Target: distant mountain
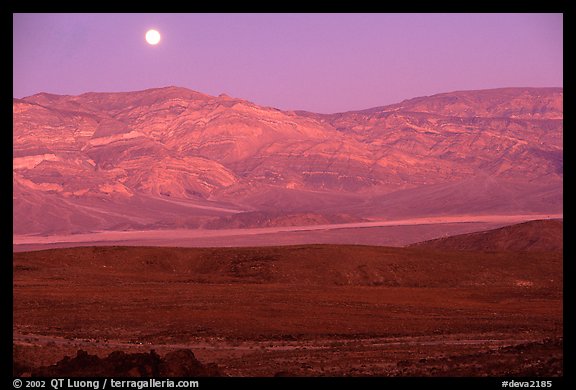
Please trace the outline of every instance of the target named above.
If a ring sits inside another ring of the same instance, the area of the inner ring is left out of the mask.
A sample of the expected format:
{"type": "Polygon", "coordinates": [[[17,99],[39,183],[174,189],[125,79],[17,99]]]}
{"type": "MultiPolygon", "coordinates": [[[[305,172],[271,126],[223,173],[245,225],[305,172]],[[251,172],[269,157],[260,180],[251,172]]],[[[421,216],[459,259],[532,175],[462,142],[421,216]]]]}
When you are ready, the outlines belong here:
{"type": "Polygon", "coordinates": [[[490,251],[563,251],[563,221],[555,220],[536,220],[504,227],[492,230],[459,235],[427,241],[410,245],[411,247],[415,247],[436,250],[490,251]]]}
{"type": "Polygon", "coordinates": [[[563,119],[562,88],[501,88],[484,90],[443,93],[428,97],[420,97],[407,100],[400,103],[385,107],[366,110],[366,112],[398,111],[407,112],[419,112],[451,117],[472,118],[503,118],[532,120],[537,119],[563,119]]]}
{"type": "Polygon", "coordinates": [[[255,215],[272,215],[278,224],[331,222],[345,215],[348,220],[436,215],[449,215],[470,213],[553,213],[562,211],[563,149],[563,89],[554,88],[513,88],[448,93],[408,100],[395,105],[330,115],[294,111],[282,111],[224,95],[214,97],[183,88],[171,87],[124,93],[87,93],[75,97],[42,93],[13,101],[13,225],[15,234],[49,234],[107,230],[218,227],[254,225],[255,215]]]}

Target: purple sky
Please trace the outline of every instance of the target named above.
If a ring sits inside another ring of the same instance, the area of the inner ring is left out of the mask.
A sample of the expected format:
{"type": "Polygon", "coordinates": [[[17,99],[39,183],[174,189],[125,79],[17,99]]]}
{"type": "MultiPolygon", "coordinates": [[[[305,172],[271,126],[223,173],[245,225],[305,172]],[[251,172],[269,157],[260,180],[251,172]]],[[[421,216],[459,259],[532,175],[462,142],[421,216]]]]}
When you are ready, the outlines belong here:
{"type": "Polygon", "coordinates": [[[172,85],[184,87],[212,95],[223,93],[281,109],[299,109],[327,113],[368,108],[398,102],[404,99],[449,91],[517,86],[558,87],[563,85],[563,14],[15,14],[13,18],[13,96],[23,97],[42,92],[61,94],[79,94],[85,92],[131,91],[172,85]],[[148,28],[157,28],[162,34],[162,42],[154,48],[145,42],[144,35],[148,28]]]}

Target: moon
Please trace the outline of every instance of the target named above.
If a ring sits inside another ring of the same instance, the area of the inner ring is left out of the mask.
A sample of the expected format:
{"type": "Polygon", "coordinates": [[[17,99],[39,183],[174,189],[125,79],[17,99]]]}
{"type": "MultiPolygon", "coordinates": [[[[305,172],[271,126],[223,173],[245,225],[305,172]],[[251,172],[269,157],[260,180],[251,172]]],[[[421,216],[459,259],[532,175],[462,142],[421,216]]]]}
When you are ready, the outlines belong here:
{"type": "Polygon", "coordinates": [[[145,38],[149,45],[156,45],[160,42],[161,38],[161,37],[160,33],[156,30],[155,29],[151,29],[146,32],[145,38]]]}

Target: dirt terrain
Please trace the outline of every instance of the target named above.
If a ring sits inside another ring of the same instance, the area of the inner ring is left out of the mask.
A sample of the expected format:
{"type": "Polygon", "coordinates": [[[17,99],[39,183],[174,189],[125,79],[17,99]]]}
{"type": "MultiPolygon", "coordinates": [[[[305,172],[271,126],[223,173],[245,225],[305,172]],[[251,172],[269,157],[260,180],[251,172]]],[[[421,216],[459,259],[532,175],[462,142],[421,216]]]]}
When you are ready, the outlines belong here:
{"type": "Polygon", "coordinates": [[[76,356],[78,349],[105,359],[113,351],[148,353],[153,349],[160,355],[188,348],[202,364],[216,363],[224,376],[551,376],[563,376],[562,251],[515,252],[445,251],[417,248],[399,248],[335,245],[304,245],[287,247],[217,248],[85,247],[14,253],[14,362],[17,375],[30,375],[35,368],[54,364],[66,356],[76,356]]]}

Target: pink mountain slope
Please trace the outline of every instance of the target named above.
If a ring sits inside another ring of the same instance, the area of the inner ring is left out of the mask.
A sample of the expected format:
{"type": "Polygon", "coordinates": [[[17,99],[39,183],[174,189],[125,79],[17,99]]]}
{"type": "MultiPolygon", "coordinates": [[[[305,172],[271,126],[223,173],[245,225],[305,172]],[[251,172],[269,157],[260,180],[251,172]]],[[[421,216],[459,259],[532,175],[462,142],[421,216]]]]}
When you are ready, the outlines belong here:
{"type": "Polygon", "coordinates": [[[265,226],[430,215],[454,215],[470,213],[549,213],[562,212],[563,150],[563,90],[558,88],[517,88],[456,92],[417,98],[389,106],[329,115],[278,110],[223,95],[214,97],[175,86],[128,93],[88,93],[77,96],[58,96],[44,93],[13,101],[14,234],[52,234],[103,230],[254,226],[262,222],[265,226]]]}

